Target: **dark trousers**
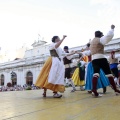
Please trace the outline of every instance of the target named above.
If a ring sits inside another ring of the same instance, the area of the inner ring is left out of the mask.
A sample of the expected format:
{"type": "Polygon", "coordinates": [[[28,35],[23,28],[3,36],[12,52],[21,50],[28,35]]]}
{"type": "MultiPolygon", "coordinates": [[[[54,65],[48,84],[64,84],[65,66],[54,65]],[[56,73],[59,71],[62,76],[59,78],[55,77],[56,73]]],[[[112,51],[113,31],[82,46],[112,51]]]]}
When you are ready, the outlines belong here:
{"type": "Polygon", "coordinates": [[[100,71],[101,68],[105,74],[106,75],[111,74],[111,72],[109,64],[106,58],[102,58],[100,59],[96,59],[92,61],[92,62],[94,73],[99,73],[100,71]]]}
{"type": "Polygon", "coordinates": [[[70,79],[71,77],[71,68],[65,68],[65,78],[70,79]]]}
{"type": "MultiPolygon", "coordinates": [[[[100,59],[96,59],[92,61],[92,62],[94,73],[99,73],[100,71],[100,69],[102,69],[106,76],[107,75],[112,74],[110,68],[109,64],[106,58],[102,58],[100,59]]],[[[95,96],[98,96],[98,94],[96,90],[97,86],[98,77],[96,76],[94,76],[92,81],[93,85],[93,87],[92,91],[94,92],[95,96]]],[[[110,83],[112,86],[115,92],[120,93],[120,91],[116,89],[116,86],[114,80],[112,76],[109,76],[108,78],[110,83]]]]}
{"type": "Polygon", "coordinates": [[[110,70],[113,72],[114,76],[118,78],[118,68],[114,68],[110,70]]]}

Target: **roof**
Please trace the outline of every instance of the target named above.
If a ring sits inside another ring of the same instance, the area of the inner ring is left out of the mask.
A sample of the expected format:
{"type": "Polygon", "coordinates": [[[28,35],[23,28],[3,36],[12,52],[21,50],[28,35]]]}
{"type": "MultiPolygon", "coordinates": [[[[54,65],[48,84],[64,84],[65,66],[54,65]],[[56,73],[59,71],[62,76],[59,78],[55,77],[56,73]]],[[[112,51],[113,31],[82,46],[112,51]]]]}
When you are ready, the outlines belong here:
{"type": "Polygon", "coordinates": [[[40,46],[46,44],[48,42],[44,41],[41,40],[39,41],[36,42],[36,41],[31,45],[34,47],[40,46]]]}

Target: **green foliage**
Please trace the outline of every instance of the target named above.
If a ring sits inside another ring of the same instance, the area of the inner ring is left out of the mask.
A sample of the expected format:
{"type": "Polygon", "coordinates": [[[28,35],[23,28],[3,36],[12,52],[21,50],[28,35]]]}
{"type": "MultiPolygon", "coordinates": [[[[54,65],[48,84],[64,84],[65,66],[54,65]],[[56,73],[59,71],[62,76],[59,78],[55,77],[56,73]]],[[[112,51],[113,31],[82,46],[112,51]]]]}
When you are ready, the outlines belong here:
{"type": "Polygon", "coordinates": [[[31,90],[31,87],[27,87],[26,90],[31,90]]]}

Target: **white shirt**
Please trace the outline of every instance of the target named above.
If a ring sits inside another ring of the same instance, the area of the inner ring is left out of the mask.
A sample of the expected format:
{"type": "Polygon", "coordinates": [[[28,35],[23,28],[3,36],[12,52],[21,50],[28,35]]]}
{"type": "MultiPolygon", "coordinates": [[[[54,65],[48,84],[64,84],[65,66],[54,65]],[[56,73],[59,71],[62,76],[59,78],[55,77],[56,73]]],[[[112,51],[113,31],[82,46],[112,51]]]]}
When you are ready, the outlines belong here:
{"type": "Polygon", "coordinates": [[[84,61],[80,61],[81,65],[80,67],[82,67],[86,65],[87,63],[84,61]]]}
{"type": "Polygon", "coordinates": [[[90,56],[91,55],[91,51],[89,50],[87,50],[81,53],[85,56],[90,56]]]}
{"type": "Polygon", "coordinates": [[[72,59],[72,63],[70,65],[71,68],[74,67],[78,66],[77,65],[77,60],[76,59],[72,59]]]}
{"type": "Polygon", "coordinates": [[[100,38],[100,43],[104,45],[110,42],[112,39],[114,35],[114,29],[112,29],[107,33],[108,34],[100,38]]]}
{"type": "Polygon", "coordinates": [[[65,55],[67,59],[70,60],[73,58],[73,55],[66,56],[71,53],[68,53],[64,52],[64,57],[65,55]]]}

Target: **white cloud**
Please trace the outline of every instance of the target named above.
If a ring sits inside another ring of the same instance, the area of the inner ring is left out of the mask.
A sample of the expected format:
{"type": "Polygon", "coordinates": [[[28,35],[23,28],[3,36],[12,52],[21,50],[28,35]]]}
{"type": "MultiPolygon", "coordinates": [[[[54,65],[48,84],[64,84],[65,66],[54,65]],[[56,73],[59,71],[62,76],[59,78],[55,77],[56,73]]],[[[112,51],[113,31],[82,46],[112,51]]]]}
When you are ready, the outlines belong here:
{"type": "MultiPolygon", "coordinates": [[[[78,45],[86,44],[87,43],[89,39],[94,37],[94,31],[97,30],[107,31],[109,28],[110,24],[114,23],[115,25],[120,26],[119,19],[120,17],[119,12],[120,14],[119,2],[116,1],[118,0],[90,0],[90,3],[88,2],[83,1],[81,6],[75,6],[80,2],[81,4],[80,0],[76,0],[76,4],[71,4],[73,3],[68,0],[62,1],[62,4],[60,4],[59,0],[55,3],[50,4],[50,0],[45,0],[49,2],[47,2],[41,1],[43,0],[37,0],[42,3],[37,5],[37,1],[31,0],[34,4],[30,4],[30,2],[23,2],[26,1],[30,1],[28,0],[10,0],[14,2],[5,3],[4,0],[3,1],[4,4],[0,3],[0,17],[1,15],[0,24],[0,42],[2,47],[11,48],[15,48],[20,46],[24,43],[26,43],[29,47],[36,38],[37,40],[37,34],[39,33],[44,37],[46,41],[50,42],[53,35],[60,35],[61,38],[63,34],[67,34],[68,36],[63,45],[75,46],[78,45]]],[[[116,27],[117,31],[119,31],[119,27],[116,27]]],[[[120,34],[117,32],[118,36],[120,34]]],[[[73,0],[70,1],[72,1],[75,3],[73,0]]]]}
{"type": "Polygon", "coordinates": [[[115,24],[116,26],[116,31],[115,29],[116,33],[115,31],[115,37],[119,37],[120,36],[119,34],[120,28],[120,24],[119,20],[120,16],[120,9],[119,4],[120,6],[120,1],[118,0],[90,0],[91,4],[93,7],[97,7],[96,12],[97,15],[96,20],[100,22],[98,23],[100,23],[102,27],[104,27],[104,30],[106,30],[106,27],[105,26],[107,26],[111,24],[115,24]]]}
{"type": "Polygon", "coordinates": [[[120,1],[118,0],[91,0],[91,4],[93,5],[97,5],[98,9],[97,8],[98,17],[103,17],[104,18],[108,17],[109,19],[109,17],[113,19],[115,18],[113,17],[117,17],[120,16],[119,12],[120,14],[120,6],[119,8],[120,1]]]}
{"type": "Polygon", "coordinates": [[[104,5],[108,4],[110,1],[114,1],[112,0],[92,0],[89,2],[93,5],[101,4],[104,5]]]}

